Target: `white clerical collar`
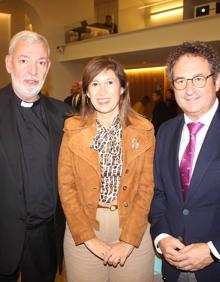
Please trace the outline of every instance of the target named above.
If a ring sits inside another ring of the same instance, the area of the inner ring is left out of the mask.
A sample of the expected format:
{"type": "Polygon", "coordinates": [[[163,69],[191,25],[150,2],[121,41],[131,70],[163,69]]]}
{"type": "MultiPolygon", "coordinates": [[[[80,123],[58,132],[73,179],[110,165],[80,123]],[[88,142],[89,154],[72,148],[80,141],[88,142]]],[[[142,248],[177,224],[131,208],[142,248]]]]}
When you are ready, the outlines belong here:
{"type": "Polygon", "coordinates": [[[34,103],[32,102],[29,103],[24,101],[23,102],[22,100],[20,105],[23,107],[27,108],[31,108],[32,107],[34,103]]]}

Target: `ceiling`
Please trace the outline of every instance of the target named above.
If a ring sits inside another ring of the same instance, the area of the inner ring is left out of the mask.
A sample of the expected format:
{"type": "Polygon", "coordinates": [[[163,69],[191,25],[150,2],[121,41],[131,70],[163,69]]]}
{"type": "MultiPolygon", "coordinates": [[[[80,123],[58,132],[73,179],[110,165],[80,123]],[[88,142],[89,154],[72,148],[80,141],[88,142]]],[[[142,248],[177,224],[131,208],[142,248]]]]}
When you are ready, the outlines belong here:
{"type": "MultiPolygon", "coordinates": [[[[171,47],[161,48],[149,50],[138,51],[114,55],[110,56],[120,61],[122,65],[126,68],[132,68],[151,67],[155,67],[162,66],[166,65],[166,61],[169,53],[176,48],[173,46],[171,47]]],[[[220,41],[213,41],[209,43],[216,49],[216,50],[219,54],[220,57],[220,41]]]]}
{"type": "Polygon", "coordinates": [[[166,59],[169,53],[172,49],[174,47],[169,47],[165,48],[161,48],[149,50],[138,51],[113,55],[112,57],[120,61],[121,64],[126,68],[134,68],[149,67],[153,67],[162,66],[166,64],[166,59]]]}
{"type": "MultiPolygon", "coordinates": [[[[137,51],[125,53],[115,54],[111,54],[107,55],[118,61],[123,65],[123,67],[127,69],[134,68],[154,67],[165,66],[167,58],[170,52],[175,49],[176,46],[171,46],[169,47],[161,48],[146,50],[137,51]]],[[[215,41],[209,42],[216,50],[219,54],[220,57],[220,39],[219,41],[215,41]]],[[[79,62],[85,64],[92,58],[85,58],[83,59],[75,60],[75,62],[79,62]]]]}

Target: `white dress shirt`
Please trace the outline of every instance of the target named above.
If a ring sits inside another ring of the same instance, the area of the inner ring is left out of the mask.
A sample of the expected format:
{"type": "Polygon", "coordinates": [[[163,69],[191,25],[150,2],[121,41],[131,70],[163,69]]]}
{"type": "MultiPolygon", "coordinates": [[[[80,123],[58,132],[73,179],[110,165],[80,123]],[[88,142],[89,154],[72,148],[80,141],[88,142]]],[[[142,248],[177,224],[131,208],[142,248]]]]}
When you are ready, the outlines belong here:
{"type": "MultiPolygon", "coordinates": [[[[196,136],[196,143],[194,156],[192,168],[192,175],[193,173],[198,156],[204,140],[209,127],[215,113],[218,107],[218,99],[216,99],[215,103],[209,111],[199,118],[196,122],[200,122],[205,125],[199,130],[199,131],[196,136]]],[[[183,128],[180,142],[179,153],[178,158],[179,156],[179,164],[180,164],[183,154],[189,142],[190,137],[189,130],[187,126],[188,123],[193,122],[185,113],[184,115],[185,123],[183,128]]],[[[171,235],[164,233],[162,233],[157,236],[154,241],[155,247],[158,253],[162,253],[159,247],[159,241],[164,238],[168,237],[171,235]]],[[[214,246],[211,240],[210,242],[209,240],[208,245],[211,251],[216,258],[220,259],[220,255],[216,248],[214,246]]]]}

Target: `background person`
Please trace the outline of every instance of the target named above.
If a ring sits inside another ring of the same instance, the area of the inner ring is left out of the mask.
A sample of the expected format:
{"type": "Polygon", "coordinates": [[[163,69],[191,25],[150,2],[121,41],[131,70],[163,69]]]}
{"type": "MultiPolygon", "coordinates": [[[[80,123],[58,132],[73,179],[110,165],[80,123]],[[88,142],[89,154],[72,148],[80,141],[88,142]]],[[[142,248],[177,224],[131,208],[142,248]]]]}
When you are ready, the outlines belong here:
{"type": "Polygon", "coordinates": [[[130,281],[145,282],[153,281],[153,274],[154,254],[149,234],[149,229],[147,217],[153,192],[153,179],[152,166],[154,150],[154,138],[153,127],[151,123],[138,115],[131,109],[127,78],[120,64],[110,58],[101,57],[91,60],[85,67],[82,78],[82,89],[83,87],[81,117],[71,117],[65,125],[59,160],[59,191],[62,203],[67,220],[64,245],[65,261],[68,282],[74,281],[87,282],[101,282],[106,281],[117,282],[130,281]]]}
{"type": "Polygon", "coordinates": [[[64,101],[65,103],[69,104],[72,108],[73,113],[77,114],[80,113],[81,103],[82,90],[82,86],[81,81],[73,83],[73,84],[70,90],[71,94],[71,95],[65,98],[64,101]]]}
{"type": "Polygon", "coordinates": [[[161,124],[167,120],[168,118],[167,112],[167,108],[165,103],[163,100],[162,94],[161,90],[156,90],[152,95],[152,99],[154,102],[154,106],[152,114],[152,118],[151,120],[154,126],[155,131],[155,135],[156,135],[161,124]]]}
{"type": "Polygon", "coordinates": [[[63,124],[66,113],[71,109],[64,103],[45,96],[40,93],[50,66],[49,56],[50,52],[47,40],[42,36],[36,33],[28,31],[22,31],[14,36],[10,41],[9,52],[5,60],[7,70],[11,77],[12,83],[0,90],[0,177],[1,181],[0,198],[0,282],[16,282],[21,272],[21,282],[52,282],[55,278],[58,261],[61,265],[63,236],[65,223],[57,191],[57,163],[59,147],[61,141],[63,124]]]}
{"type": "Polygon", "coordinates": [[[144,96],[139,100],[141,101],[138,101],[134,104],[133,109],[140,114],[144,116],[146,116],[147,108],[147,106],[150,102],[150,98],[148,96],[144,96]]]}
{"type": "Polygon", "coordinates": [[[166,99],[167,115],[167,119],[169,119],[173,118],[177,116],[179,112],[178,106],[176,102],[175,95],[173,89],[168,89],[166,95],[166,99]]]}
{"type": "Polygon", "coordinates": [[[218,282],[220,275],[220,263],[216,261],[220,260],[220,227],[218,223],[220,216],[220,191],[219,187],[220,177],[220,162],[219,158],[220,152],[220,111],[219,104],[216,94],[220,86],[220,62],[217,53],[208,45],[202,42],[185,42],[174,50],[168,58],[168,76],[175,92],[176,101],[184,113],[163,124],[158,132],[157,139],[155,165],[155,191],[151,209],[151,234],[158,252],[163,253],[163,271],[164,281],[174,282],[190,281],[205,282],[209,281],[218,282]]]}
{"type": "Polygon", "coordinates": [[[112,16],[110,15],[106,15],[105,20],[104,27],[108,29],[110,34],[118,33],[118,29],[116,24],[114,22],[113,24],[112,16]]]}

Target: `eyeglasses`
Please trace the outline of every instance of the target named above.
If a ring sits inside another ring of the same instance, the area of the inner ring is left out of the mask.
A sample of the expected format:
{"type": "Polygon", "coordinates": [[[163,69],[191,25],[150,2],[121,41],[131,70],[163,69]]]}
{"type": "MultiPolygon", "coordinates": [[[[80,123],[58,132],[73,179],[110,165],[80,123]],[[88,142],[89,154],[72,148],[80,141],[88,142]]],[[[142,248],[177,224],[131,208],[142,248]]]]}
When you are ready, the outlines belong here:
{"type": "Polygon", "coordinates": [[[176,90],[184,90],[186,88],[187,84],[188,81],[190,80],[194,86],[198,88],[202,88],[205,87],[206,83],[208,78],[214,75],[216,73],[211,73],[210,75],[206,76],[202,75],[198,75],[190,79],[184,78],[177,78],[172,81],[173,85],[176,90]]]}

